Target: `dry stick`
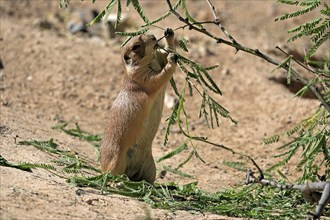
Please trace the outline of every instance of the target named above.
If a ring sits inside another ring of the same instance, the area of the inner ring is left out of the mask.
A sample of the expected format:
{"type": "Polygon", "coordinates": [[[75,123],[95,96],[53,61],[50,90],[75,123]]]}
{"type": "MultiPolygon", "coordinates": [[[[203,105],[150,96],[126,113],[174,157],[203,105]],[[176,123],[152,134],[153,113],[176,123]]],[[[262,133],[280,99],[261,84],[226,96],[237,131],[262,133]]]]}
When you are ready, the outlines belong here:
{"type": "MultiPolygon", "coordinates": [[[[310,67],[305,65],[298,60],[293,56],[291,54],[292,59],[302,67],[311,72],[314,73],[315,76],[321,80],[320,84],[323,86],[325,92],[326,90],[326,86],[324,82],[322,82],[322,80],[320,76],[322,76],[328,78],[330,77],[322,73],[319,73],[315,71],[310,67]]],[[[281,52],[287,56],[290,56],[290,54],[289,54],[283,50],[283,49],[278,46],[276,46],[276,49],[280,50],[281,52]]]]}
{"type": "MultiPolygon", "coordinates": [[[[318,203],[314,213],[312,213],[313,219],[317,219],[320,217],[328,203],[330,202],[330,182],[315,182],[298,185],[292,184],[281,184],[272,180],[269,180],[261,178],[256,178],[254,175],[253,171],[249,170],[248,171],[246,177],[246,184],[257,183],[258,183],[264,186],[271,186],[277,188],[281,190],[299,190],[306,201],[314,203],[318,203]]],[[[262,174],[261,172],[261,176],[263,176],[262,174]]],[[[306,219],[310,219],[312,218],[308,218],[306,219]]]]}
{"type": "MultiPolygon", "coordinates": [[[[175,31],[179,29],[183,29],[188,26],[192,25],[196,25],[209,24],[214,24],[214,21],[205,21],[201,22],[194,22],[189,24],[189,25],[187,24],[174,29],[172,30],[175,31]]],[[[166,37],[164,36],[163,36],[156,41],[159,41],[161,40],[166,37]]],[[[159,27],[154,25],[150,25],[154,27],[161,28],[159,27]]],[[[162,27],[161,29],[163,29],[162,27]]]]}
{"type": "MultiPolygon", "coordinates": [[[[317,74],[327,78],[330,78],[330,75],[325,75],[327,74],[317,72],[317,74]]],[[[306,65],[309,69],[313,69],[308,63],[307,61],[306,65]]],[[[304,53],[306,57],[306,50],[304,50],[304,53]]]]}
{"type": "Polygon", "coordinates": [[[221,25],[220,20],[218,15],[217,15],[215,6],[212,4],[210,0],[207,0],[208,3],[212,11],[213,15],[215,19],[215,21],[213,23],[219,26],[219,27],[222,31],[231,41],[232,42],[238,45],[240,44],[227,32],[227,30],[221,25]]]}
{"type": "MultiPolygon", "coordinates": [[[[291,55],[293,60],[297,63],[302,67],[311,72],[317,75],[318,73],[315,71],[306,66],[295,58],[295,57],[291,55]]],[[[289,54],[283,50],[283,49],[278,46],[276,46],[276,49],[280,50],[281,52],[287,56],[290,56],[290,54],[289,54]]]]}
{"type": "MultiPolygon", "coordinates": [[[[215,36],[209,32],[204,28],[202,29],[195,26],[186,19],[183,18],[178,12],[174,10],[170,1],[171,0],[166,0],[167,3],[170,11],[173,14],[182,22],[186,24],[184,27],[188,26],[190,30],[191,29],[201,33],[217,41],[217,43],[222,43],[230,46],[236,48],[237,52],[241,50],[245,52],[256,56],[267,61],[268,62],[274,65],[278,66],[281,64],[270,57],[256,49],[252,49],[247,47],[245,47],[235,41],[236,42],[231,42],[215,36]]],[[[317,88],[310,84],[309,88],[315,95],[319,100],[328,112],[330,112],[330,104],[326,102],[322,95],[319,92],[317,88]]],[[[308,86],[309,82],[293,69],[291,67],[291,72],[294,77],[305,85],[308,86]]],[[[288,71],[290,67],[287,65],[283,66],[280,67],[285,70],[288,71]]],[[[218,25],[215,20],[214,24],[218,25]]]]}

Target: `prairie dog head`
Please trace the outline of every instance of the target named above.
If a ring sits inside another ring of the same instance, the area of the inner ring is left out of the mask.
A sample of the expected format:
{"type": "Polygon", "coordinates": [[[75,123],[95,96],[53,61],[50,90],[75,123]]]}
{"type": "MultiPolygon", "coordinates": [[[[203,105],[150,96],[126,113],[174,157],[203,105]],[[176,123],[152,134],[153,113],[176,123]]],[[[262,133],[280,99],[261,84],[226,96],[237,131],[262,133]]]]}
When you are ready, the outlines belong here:
{"type": "Polygon", "coordinates": [[[132,77],[134,73],[137,73],[142,71],[149,67],[153,59],[153,55],[155,50],[155,48],[157,45],[157,40],[155,36],[153,35],[141,35],[135,37],[131,39],[129,43],[123,48],[122,53],[122,60],[125,66],[126,71],[127,75],[132,77]]]}

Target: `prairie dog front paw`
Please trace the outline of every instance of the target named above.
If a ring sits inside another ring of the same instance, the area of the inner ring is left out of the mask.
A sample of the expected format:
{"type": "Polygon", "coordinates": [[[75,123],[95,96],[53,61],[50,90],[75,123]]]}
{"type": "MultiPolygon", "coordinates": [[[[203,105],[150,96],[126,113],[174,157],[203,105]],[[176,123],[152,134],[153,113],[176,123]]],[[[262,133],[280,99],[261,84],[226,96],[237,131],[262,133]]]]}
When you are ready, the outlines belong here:
{"type": "Polygon", "coordinates": [[[178,60],[178,55],[174,53],[170,53],[167,58],[168,60],[168,62],[172,63],[176,63],[178,60]]]}
{"type": "Polygon", "coordinates": [[[174,34],[174,31],[170,28],[166,28],[164,34],[165,38],[173,38],[174,34]]]}

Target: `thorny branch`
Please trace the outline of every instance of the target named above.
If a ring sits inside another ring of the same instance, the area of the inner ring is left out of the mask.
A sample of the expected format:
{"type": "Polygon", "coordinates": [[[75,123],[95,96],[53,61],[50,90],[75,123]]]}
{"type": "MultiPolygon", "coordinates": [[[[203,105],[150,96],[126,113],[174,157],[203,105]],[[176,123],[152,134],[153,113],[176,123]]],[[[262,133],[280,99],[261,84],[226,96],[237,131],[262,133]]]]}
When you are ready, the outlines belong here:
{"type": "Polygon", "coordinates": [[[239,45],[239,44],[227,31],[222,25],[220,22],[220,19],[216,12],[216,8],[215,7],[211,2],[212,1],[208,0],[207,1],[212,11],[213,15],[215,19],[214,24],[218,25],[219,27],[223,32],[231,41],[233,43],[239,45]]]}
{"type": "MultiPolygon", "coordinates": [[[[320,79],[321,78],[320,76],[327,78],[330,78],[330,76],[327,75],[322,73],[319,73],[314,70],[310,67],[305,65],[298,60],[293,56],[291,54],[292,59],[302,67],[308,71],[312,73],[318,78],[320,79]]],[[[289,54],[283,50],[283,49],[278,46],[276,46],[276,49],[280,50],[281,52],[287,56],[290,56],[290,54],[289,54]]],[[[327,86],[324,84],[326,83],[321,80],[321,83],[320,83],[323,87],[325,90],[327,86]]]]}
{"type": "Polygon", "coordinates": [[[265,186],[271,186],[277,188],[281,190],[297,190],[301,191],[302,195],[305,200],[309,202],[314,203],[318,202],[315,212],[310,214],[312,217],[308,216],[307,219],[319,219],[326,206],[330,201],[330,182],[318,182],[308,183],[300,185],[288,184],[281,184],[271,180],[264,179],[261,171],[260,173],[260,177],[255,177],[253,171],[249,170],[246,176],[246,184],[258,183],[265,186]]]}
{"type": "MultiPolygon", "coordinates": [[[[311,72],[315,74],[319,74],[318,73],[306,66],[294,57],[292,55],[292,59],[302,67],[311,72]]],[[[276,46],[276,49],[280,50],[281,52],[287,56],[290,56],[290,54],[289,54],[283,50],[283,49],[278,46],[276,46]]]]}
{"type": "MultiPolygon", "coordinates": [[[[280,65],[280,63],[267,55],[261,52],[257,49],[252,49],[244,46],[240,44],[230,36],[220,23],[219,18],[216,13],[215,8],[209,0],[207,0],[213,12],[215,19],[213,23],[221,28],[221,29],[231,41],[228,41],[212,34],[204,28],[199,28],[201,27],[196,26],[187,19],[183,18],[176,10],[174,10],[170,1],[171,0],[166,0],[168,6],[171,13],[176,16],[179,20],[186,24],[181,28],[184,28],[188,26],[190,30],[194,30],[203,34],[213,39],[218,43],[222,43],[232,47],[239,51],[243,51],[247,53],[251,54],[263,59],[272,64],[278,66],[280,65]]],[[[320,93],[317,88],[312,85],[309,85],[309,82],[296,71],[291,68],[291,72],[293,77],[298,80],[305,85],[310,87],[309,88],[316,96],[327,111],[330,112],[330,104],[325,101],[324,97],[320,93]]],[[[288,72],[290,68],[288,65],[284,65],[280,67],[288,72]]]]}

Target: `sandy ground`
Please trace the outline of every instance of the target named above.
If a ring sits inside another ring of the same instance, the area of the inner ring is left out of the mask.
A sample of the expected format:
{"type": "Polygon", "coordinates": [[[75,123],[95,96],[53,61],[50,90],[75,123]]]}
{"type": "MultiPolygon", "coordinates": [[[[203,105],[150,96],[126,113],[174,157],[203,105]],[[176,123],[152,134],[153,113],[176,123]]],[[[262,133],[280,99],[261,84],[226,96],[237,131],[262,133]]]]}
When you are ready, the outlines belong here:
{"type": "MultiPolygon", "coordinates": [[[[71,35],[64,31],[72,13],[67,9],[58,9],[58,1],[42,1],[1,0],[0,8],[1,18],[0,36],[1,52],[1,60],[4,66],[0,73],[0,107],[1,111],[0,134],[0,145],[1,155],[11,162],[51,163],[53,157],[32,147],[15,145],[15,140],[45,140],[54,139],[61,149],[71,149],[96,161],[97,155],[89,144],[50,128],[62,121],[68,121],[72,125],[77,122],[82,128],[95,134],[103,132],[108,111],[120,88],[123,72],[123,68],[120,59],[120,44],[122,37],[111,40],[101,36],[71,35]]],[[[187,29],[175,33],[178,38],[182,36],[189,39],[191,50],[186,55],[206,66],[219,64],[220,68],[211,73],[223,93],[223,97],[214,97],[231,112],[232,117],[238,121],[238,125],[232,124],[229,120],[221,119],[221,127],[211,130],[198,118],[200,99],[197,93],[186,99],[186,109],[190,116],[190,122],[195,125],[194,135],[208,136],[209,140],[229,147],[252,156],[263,169],[275,163],[273,156],[278,145],[263,146],[262,139],[285,131],[310,114],[318,105],[318,100],[307,98],[293,98],[293,94],[284,86],[270,78],[282,76],[283,72],[270,73],[274,67],[264,61],[242,52],[235,54],[235,50],[225,45],[219,45],[204,37],[187,29]]],[[[119,196],[102,196],[94,193],[76,194],[77,188],[69,185],[62,179],[44,170],[36,169],[31,173],[12,168],[0,167],[0,219],[144,219],[149,211],[154,219],[231,219],[211,214],[193,214],[183,211],[172,212],[161,210],[152,210],[145,204],[136,200],[119,196]]],[[[272,56],[276,56],[275,46],[280,45],[286,48],[287,30],[293,26],[289,22],[273,23],[274,18],[285,11],[285,7],[281,7],[274,1],[254,1],[215,1],[223,23],[234,37],[243,44],[264,51],[272,56]]],[[[181,170],[196,177],[200,188],[210,191],[218,191],[244,182],[245,173],[227,167],[223,163],[227,161],[235,162],[244,161],[247,167],[253,167],[248,162],[221,149],[201,143],[195,143],[200,156],[205,160],[205,164],[195,157],[181,170]]],[[[166,121],[172,109],[165,108],[160,128],[154,141],[153,154],[156,159],[172,150],[185,140],[183,135],[176,133],[171,134],[167,147],[162,146],[166,121]]],[[[141,1],[146,13],[151,19],[166,11],[166,4],[162,1],[141,1]]],[[[197,19],[204,20],[212,19],[211,13],[199,9],[208,6],[202,1],[192,1],[189,5],[192,13],[197,19]]],[[[71,3],[71,8],[102,9],[108,2],[97,0],[94,5],[89,1],[71,3]]],[[[175,166],[184,160],[190,152],[189,149],[166,161],[162,164],[175,166]]],[[[160,182],[174,181],[180,185],[192,180],[168,173],[164,179],[156,179],[160,182]]],[[[293,181],[298,175],[293,162],[282,169],[293,181]]],[[[173,16],[159,25],[174,28],[181,25],[173,16]]],[[[303,40],[289,46],[301,53],[308,43],[303,40]]],[[[143,22],[132,12],[130,27],[138,26],[143,22]]],[[[174,75],[179,87],[183,84],[184,75],[179,70],[174,75]]],[[[162,31],[157,28],[150,29],[157,37],[161,37],[162,31]]],[[[168,88],[168,93],[173,94],[172,88],[168,88]]],[[[294,19],[293,23],[298,24],[300,20],[294,19]]],[[[222,35],[220,31],[214,29],[215,33],[222,35]]]]}

